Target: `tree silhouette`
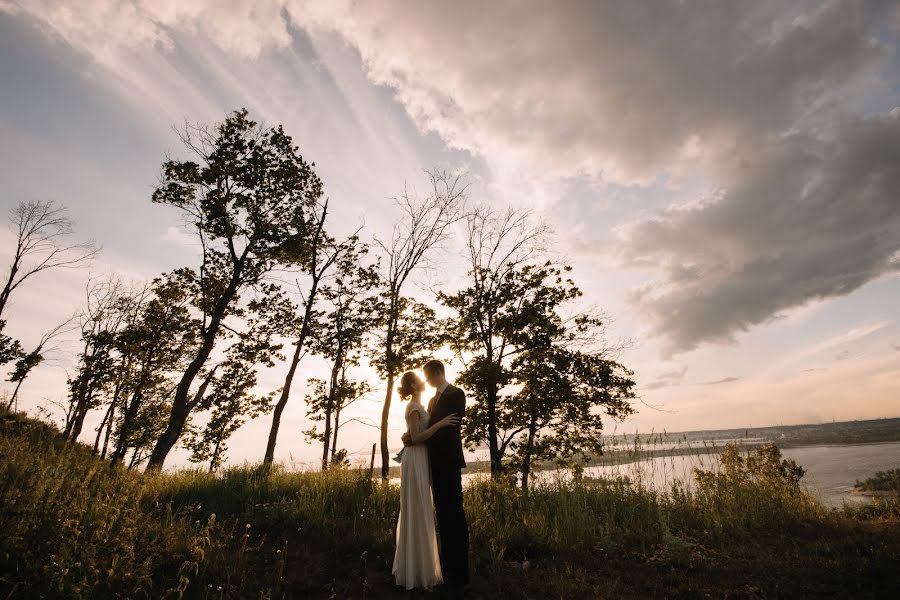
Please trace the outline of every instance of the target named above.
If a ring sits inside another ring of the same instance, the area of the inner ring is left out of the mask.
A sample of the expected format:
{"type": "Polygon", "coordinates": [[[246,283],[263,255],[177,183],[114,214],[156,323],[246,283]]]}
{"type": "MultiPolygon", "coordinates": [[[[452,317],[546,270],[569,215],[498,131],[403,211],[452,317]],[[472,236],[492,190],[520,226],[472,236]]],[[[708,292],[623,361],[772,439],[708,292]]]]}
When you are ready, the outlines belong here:
{"type": "Polygon", "coordinates": [[[315,426],[304,433],[308,438],[323,443],[322,470],[326,470],[338,454],[337,444],[341,415],[344,409],[370,391],[369,383],[349,380],[347,369],[358,365],[368,336],[382,322],[381,305],[377,296],[373,295],[379,284],[377,265],[366,267],[359,264],[369,249],[361,245],[352,252],[345,253],[339,262],[335,280],[321,290],[327,306],[317,325],[313,351],[331,361],[329,381],[313,378],[308,381],[314,392],[307,396],[308,416],[315,422],[323,422],[324,430],[319,432],[315,426]]]}
{"type": "MultiPolygon", "coordinates": [[[[111,432],[115,429],[115,447],[111,455],[112,464],[122,463],[128,451],[133,451],[136,456],[147,452],[148,446],[162,433],[164,420],[175,385],[172,378],[184,370],[190,357],[196,350],[200,326],[190,312],[190,292],[189,279],[176,271],[154,279],[149,289],[140,293],[127,325],[117,336],[116,345],[119,355],[119,365],[115,387],[110,399],[107,414],[100,426],[106,422],[106,435],[101,456],[105,456],[111,432]]],[[[100,433],[99,429],[95,448],[99,447],[100,433]]]]}
{"type": "Polygon", "coordinates": [[[319,291],[328,274],[343,255],[349,254],[354,255],[359,241],[355,234],[339,244],[329,235],[324,226],[328,212],[328,200],[321,205],[314,208],[312,234],[309,239],[307,251],[299,264],[308,281],[307,291],[302,296],[302,313],[296,323],[297,332],[290,364],[274,410],[264,458],[264,464],[271,464],[274,460],[274,453],[283,410],[287,404],[298,364],[308,348],[316,313],[315,309],[318,299],[319,291]]]}
{"type": "Polygon", "coordinates": [[[282,127],[262,128],[249,118],[247,109],[232,112],[218,127],[186,126],[180,137],[195,160],[167,160],[163,165],[163,179],[153,194],[153,202],[170,205],[180,210],[197,237],[202,253],[201,265],[195,270],[187,270],[191,288],[191,305],[202,315],[197,348],[176,386],[167,425],[149,457],[147,469],[160,470],[168,454],[180,438],[191,412],[202,400],[214,376],[214,371],[207,366],[216,343],[232,336],[240,342],[246,332],[245,321],[254,310],[242,298],[252,290],[264,298],[278,288],[264,282],[273,270],[300,264],[309,255],[311,239],[316,225],[315,212],[322,198],[322,183],[282,127]],[[192,394],[192,386],[200,376],[200,388],[192,394]]]}
{"type": "Polygon", "coordinates": [[[539,230],[519,227],[509,228],[508,212],[500,221],[470,223],[470,246],[489,259],[476,264],[470,276],[470,286],[453,295],[440,295],[444,303],[457,311],[449,336],[466,362],[459,380],[474,392],[475,402],[468,408],[464,434],[468,446],[487,445],[491,450],[492,478],[500,478],[506,467],[518,470],[523,478],[523,490],[527,491],[529,473],[537,462],[550,458],[562,462],[601,451],[602,413],[620,420],[632,412],[629,401],[634,396],[631,372],[610,358],[616,349],[606,345],[601,319],[586,313],[564,318],[565,309],[582,294],[568,276],[571,266],[555,266],[551,261],[533,262],[536,254],[517,242],[539,230]],[[510,235],[506,252],[495,250],[501,237],[510,235]],[[495,228],[485,236],[478,232],[484,224],[495,228]],[[482,239],[491,240],[487,252],[480,252],[482,239]]]}
{"type": "Polygon", "coordinates": [[[5,283],[0,291],[0,318],[12,293],[29,278],[43,271],[58,268],[70,268],[82,266],[95,257],[100,248],[92,241],[70,244],[69,239],[74,231],[72,220],[69,216],[67,208],[54,201],[33,200],[20,202],[12,212],[10,218],[11,225],[17,236],[16,246],[5,283]]]}
{"type": "Polygon", "coordinates": [[[16,362],[12,373],[8,379],[10,383],[15,383],[15,387],[7,407],[8,410],[13,410],[17,405],[18,393],[25,380],[37,366],[44,361],[44,353],[48,351],[52,341],[70,330],[75,317],[69,318],[42,334],[38,342],[32,351],[22,354],[16,362]]]}
{"type": "MultiPolygon", "coordinates": [[[[375,240],[384,255],[382,282],[384,305],[384,323],[380,349],[375,360],[380,374],[387,380],[380,427],[380,447],[382,462],[381,475],[386,480],[389,472],[388,421],[395,378],[421,350],[411,348],[405,354],[399,351],[398,337],[404,335],[402,315],[406,314],[421,316],[423,311],[403,296],[403,290],[411,274],[418,268],[427,264],[427,255],[445,240],[452,224],[459,219],[465,200],[466,185],[462,185],[459,177],[442,172],[432,172],[428,174],[432,189],[428,197],[420,198],[406,189],[397,201],[403,215],[395,225],[388,241],[375,240]]],[[[425,325],[426,331],[432,327],[425,325]]]]}
{"type": "Polygon", "coordinates": [[[546,225],[535,221],[529,211],[511,208],[500,210],[480,206],[466,217],[467,234],[468,286],[452,294],[438,293],[439,300],[457,313],[447,340],[465,366],[459,380],[469,388],[476,406],[482,408],[492,477],[498,479],[502,470],[502,454],[498,432],[497,408],[501,390],[514,380],[509,361],[521,350],[511,339],[522,320],[519,315],[526,307],[525,301],[530,290],[515,278],[516,270],[533,260],[547,245],[550,231],[546,225]]]}
{"type": "Polygon", "coordinates": [[[87,413],[102,405],[110,386],[115,383],[117,366],[116,337],[127,322],[128,316],[133,310],[136,299],[135,292],[114,276],[104,280],[90,279],[86,287],[86,305],[80,317],[81,341],[83,345],[75,375],[69,378],[69,404],[64,432],[64,438],[73,442],[78,439],[87,413]]]}

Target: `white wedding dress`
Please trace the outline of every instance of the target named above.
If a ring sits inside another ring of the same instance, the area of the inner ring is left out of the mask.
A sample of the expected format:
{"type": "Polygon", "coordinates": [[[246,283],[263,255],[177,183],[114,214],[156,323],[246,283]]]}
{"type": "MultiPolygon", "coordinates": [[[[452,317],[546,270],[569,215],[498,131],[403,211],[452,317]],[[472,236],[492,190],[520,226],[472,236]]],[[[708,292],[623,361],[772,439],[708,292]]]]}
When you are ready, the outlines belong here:
{"type": "MultiPolygon", "coordinates": [[[[419,444],[405,447],[401,458],[400,513],[398,520],[396,538],[396,549],[392,571],[397,584],[409,590],[415,588],[427,590],[443,582],[438,551],[431,483],[430,465],[426,445],[419,444]]],[[[420,416],[420,431],[429,427],[429,413],[419,402],[410,401],[405,412],[406,422],[409,429],[411,415],[417,411],[420,416]]]]}

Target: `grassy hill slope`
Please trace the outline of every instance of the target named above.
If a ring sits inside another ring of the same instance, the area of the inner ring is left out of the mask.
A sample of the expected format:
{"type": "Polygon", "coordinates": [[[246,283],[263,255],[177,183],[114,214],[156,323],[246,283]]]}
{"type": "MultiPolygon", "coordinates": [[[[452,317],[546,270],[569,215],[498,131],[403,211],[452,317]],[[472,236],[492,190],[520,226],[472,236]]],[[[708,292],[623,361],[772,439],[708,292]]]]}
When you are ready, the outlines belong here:
{"type": "MultiPolygon", "coordinates": [[[[232,468],[216,476],[198,470],[148,475],[111,468],[81,446],[64,446],[51,426],[18,415],[0,411],[0,598],[164,598],[409,598],[391,586],[390,570],[399,500],[397,487],[369,480],[366,472],[294,473],[256,468],[232,468]]],[[[851,512],[829,511],[809,497],[761,485],[721,486],[703,493],[674,489],[662,495],[621,481],[585,481],[534,488],[527,500],[509,486],[479,482],[465,491],[472,540],[473,598],[820,597],[890,597],[900,586],[900,506],[887,502],[851,512]]]]}

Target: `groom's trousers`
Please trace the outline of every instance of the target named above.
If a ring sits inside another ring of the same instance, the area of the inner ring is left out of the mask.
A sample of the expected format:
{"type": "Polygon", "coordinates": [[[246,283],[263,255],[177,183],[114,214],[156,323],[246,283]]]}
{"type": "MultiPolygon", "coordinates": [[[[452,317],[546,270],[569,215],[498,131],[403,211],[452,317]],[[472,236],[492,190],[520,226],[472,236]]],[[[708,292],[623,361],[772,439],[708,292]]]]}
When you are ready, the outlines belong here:
{"type": "Polygon", "coordinates": [[[460,468],[443,467],[432,471],[432,485],[438,531],[440,539],[441,561],[444,579],[448,585],[464,586],[469,584],[469,566],[468,562],[469,540],[468,528],[464,510],[460,468]]]}

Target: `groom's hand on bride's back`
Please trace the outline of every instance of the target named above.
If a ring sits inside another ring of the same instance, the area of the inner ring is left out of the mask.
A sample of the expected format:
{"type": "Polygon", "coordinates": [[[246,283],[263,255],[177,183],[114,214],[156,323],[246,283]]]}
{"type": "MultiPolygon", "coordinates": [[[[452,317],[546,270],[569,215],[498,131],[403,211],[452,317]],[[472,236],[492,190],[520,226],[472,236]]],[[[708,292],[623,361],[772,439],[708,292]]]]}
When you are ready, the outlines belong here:
{"type": "Polygon", "coordinates": [[[409,433],[410,432],[404,432],[401,437],[402,442],[404,446],[408,446],[411,445],[411,437],[409,433]]]}

